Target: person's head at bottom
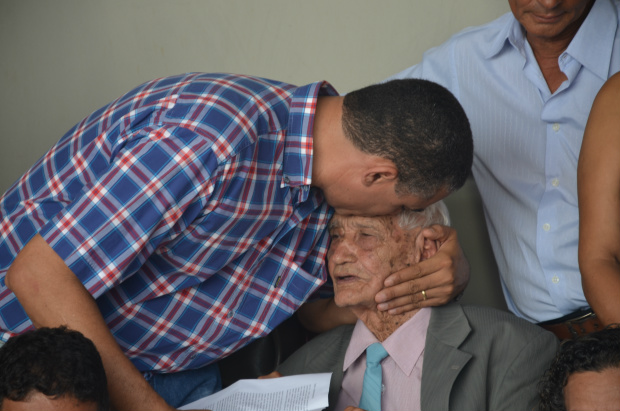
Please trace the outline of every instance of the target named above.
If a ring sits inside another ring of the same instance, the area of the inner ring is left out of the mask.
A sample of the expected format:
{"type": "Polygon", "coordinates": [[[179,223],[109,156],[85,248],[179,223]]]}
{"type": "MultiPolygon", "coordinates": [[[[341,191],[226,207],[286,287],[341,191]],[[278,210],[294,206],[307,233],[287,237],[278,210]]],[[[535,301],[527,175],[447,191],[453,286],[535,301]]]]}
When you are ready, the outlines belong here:
{"type": "Polygon", "coordinates": [[[57,328],[41,328],[12,337],[0,349],[0,411],[33,410],[55,410],[74,411],[78,410],[99,411],[109,410],[109,400],[106,377],[101,358],[93,343],[79,332],[70,330],[64,327],[57,328]]]}
{"type": "Polygon", "coordinates": [[[555,359],[540,383],[540,411],[581,411],[590,410],[603,411],[620,410],[620,327],[611,327],[606,329],[563,342],[555,359]]]}

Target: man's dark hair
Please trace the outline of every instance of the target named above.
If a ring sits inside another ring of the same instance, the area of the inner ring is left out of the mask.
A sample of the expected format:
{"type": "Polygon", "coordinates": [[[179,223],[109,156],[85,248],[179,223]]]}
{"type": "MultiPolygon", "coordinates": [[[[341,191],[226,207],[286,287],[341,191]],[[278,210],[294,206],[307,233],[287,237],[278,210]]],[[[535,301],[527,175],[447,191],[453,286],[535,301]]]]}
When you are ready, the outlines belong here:
{"type": "Polygon", "coordinates": [[[456,190],[462,186],[470,173],[473,157],[473,142],[469,122],[463,109],[457,100],[447,89],[433,82],[417,79],[391,81],[366,87],[344,95],[342,120],[344,133],[356,147],[366,153],[388,159],[394,163],[399,173],[396,189],[399,194],[411,194],[431,199],[440,189],[456,190]]]}
{"type": "Polygon", "coordinates": [[[539,386],[540,401],[539,411],[566,411],[564,395],[564,389],[571,374],[581,372],[599,372],[612,368],[620,368],[620,328],[616,324],[603,330],[569,340],[563,342],[555,359],[541,380],[539,386]]]}
{"type": "Polygon", "coordinates": [[[41,328],[12,337],[0,349],[0,408],[5,399],[16,401],[27,401],[29,395],[38,392],[53,398],[67,397],[74,398],[82,402],[92,402],[97,404],[100,411],[108,411],[110,406],[107,385],[107,381],[101,358],[93,343],[79,332],[70,330],[64,327],[57,328],[41,328]]]}

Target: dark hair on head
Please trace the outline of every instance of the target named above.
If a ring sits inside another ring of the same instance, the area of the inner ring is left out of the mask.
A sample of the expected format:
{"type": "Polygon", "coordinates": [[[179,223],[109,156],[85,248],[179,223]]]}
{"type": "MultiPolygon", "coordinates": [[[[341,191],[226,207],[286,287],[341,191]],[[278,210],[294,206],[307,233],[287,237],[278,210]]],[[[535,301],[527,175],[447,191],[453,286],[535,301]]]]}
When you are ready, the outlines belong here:
{"type": "Polygon", "coordinates": [[[67,397],[74,398],[82,402],[95,402],[99,411],[106,411],[110,409],[106,377],[101,358],[93,343],[79,332],[70,330],[65,327],[58,328],[42,328],[26,332],[11,338],[0,348],[0,407],[6,398],[15,401],[27,401],[27,397],[33,393],[38,392],[52,398],[67,397]]]}
{"type": "Polygon", "coordinates": [[[541,401],[539,407],[539,411],[565,411],[564,389],[568,381],[569,376],[574,373],[591,371],[598,372],[611,368],[620,368],[620,329],[617,324],[600,331],[565,341],[561,344],[560,349],[553,362],[539,383],[539,392],[541,401]]]}
{"type": "Polygon", "coordinates": [[[418,195],[424,198],[432,198],[440,189],[446,189],[450,192],[459,188],[463,185],[470,173],[473,157],[473,145],[471,129],[466,114],[457,99],[445,88],[433,82],[419,79],[404,79],[373,85],[352,92],[344,96],[342,121],[344,133],[357,148],[367,153],[388,159],[394,163],[399,173],[396,189],[398,193],[418,195]]]}

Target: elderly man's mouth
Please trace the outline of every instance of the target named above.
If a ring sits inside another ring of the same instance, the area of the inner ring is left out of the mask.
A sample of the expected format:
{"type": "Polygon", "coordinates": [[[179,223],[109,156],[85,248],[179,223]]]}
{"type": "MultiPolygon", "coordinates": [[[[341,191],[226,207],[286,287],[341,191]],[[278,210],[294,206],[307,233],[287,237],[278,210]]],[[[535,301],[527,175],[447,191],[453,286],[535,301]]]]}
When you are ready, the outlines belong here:
{"type": "Polygon", "coordinates": [[[340,275],[336,276],[336,281],[340,283],[341,282],[349,282],[354,281],[358,279],[358,277],[353,275],[340,275]]]}

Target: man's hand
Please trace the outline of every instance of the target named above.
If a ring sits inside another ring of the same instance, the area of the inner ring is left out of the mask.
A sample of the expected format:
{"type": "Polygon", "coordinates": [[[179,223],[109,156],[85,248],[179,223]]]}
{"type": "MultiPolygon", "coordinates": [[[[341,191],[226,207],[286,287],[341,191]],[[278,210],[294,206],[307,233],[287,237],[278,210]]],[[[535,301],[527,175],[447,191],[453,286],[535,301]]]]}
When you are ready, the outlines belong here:
{"type": "Polygon", "coordinates": [[[456,231],[452,228],[438,225],[434,225],[422,231],[422,237],[436,242],[438,249],[436,253],[416,264],[391,274],[384,282],[386,288],[377,293],[375,300],[380,311],[387,311],[391,314],[398,314],[420,308],[443,305],[451,301],[463,292],[469,280],[469,266],[458,241],[456,231]]]}
{"type": "Polygon", "coordinates": [[[282,377],[282,375],[281,373],[277,371],[274,371],[269,374],[257,377],[259,378],[257,379],[267,379],[278,378],[282,377]]]}

